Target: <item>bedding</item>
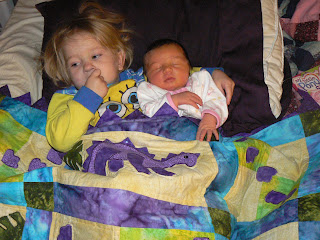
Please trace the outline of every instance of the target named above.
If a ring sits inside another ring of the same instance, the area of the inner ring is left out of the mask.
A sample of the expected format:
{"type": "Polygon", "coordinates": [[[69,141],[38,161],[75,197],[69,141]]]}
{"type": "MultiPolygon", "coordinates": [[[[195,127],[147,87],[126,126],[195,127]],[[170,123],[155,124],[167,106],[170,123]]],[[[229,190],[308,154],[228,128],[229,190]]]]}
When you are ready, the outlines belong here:
{"type": "Polygon", "coordinates": [[[32,0],[27,1],[19,1],[2,32],[0,35],[0,72],[1,86],[8,85],[12,96],[17,97],[28,92],[30,92],[32,102],[37,101],[42,95],[42,90],[41,67],[38,63],[37,59],[39,56],[42,42],[43,28],[43,18],[34,10],[34,5],[40,1],[32,0]]]}
{"type": "Polygon", "coordinates": [[[123,120],[110,111],[106,111],[97,126],[91,129],[72,150],[66,153],[57,152],[48,145],[44,135],[46,112],[18,101],[29,97],[28,95],[17,99],[2,95],[0,104],[1,114],[1,139],[2,157],[0,167],[0,207],[2,215],[0,219],[0,235],[4,239],[214,239],[317,239],[319,232],[318,206],[319,202],[319,158],[320,154],[319,109],[294,115],[254,133],[222,138],[219,142],[204,142],[194,141],[197,127],[191,120],[170,114],[170,107],[164,106],[161,113],[151,119],[145,117],[136,109],[135,118],[123,120]]]}
{"type": "MultiPolygon", "coordinates": [[[[214,19],[212,25],[218,24],[218,35],[212,36],[213,42],[221,47],[211,61],[221,63],[238,81],[243,80],[235,94],[235,98],[243,97],[253,110],[269,108],[267,116],[273,116],[272,122],[262,121],[248,129],[244,127],[230,135],[222,129],[220,141],[203,142],[195,141],[197,122],[190,118],[178,117],[169,106],[164,105],[154,117],[148,118],[137,110],[122,119],[107,109],[95,127],[91,127],[78,143],[67,154],[53,150],[46,140],[45,132],[47,101],[44,97],[46,91],[37,60],[42,48],[42,34],[46,32],[48,18],[37,12],[36,5],[45,8],[52,5],[31,0],[18,2],[0,38],[0,129],[0,239],[187,239],[319,239],[320,145],[320,107],[310,94],[295,86],[291,88],[291,73],[295,72],[291,60],[285,65],[282,37],[290,34],[281,30],[276,11],[289,11],[289,0],[278,7],[275,1],[262,0],[258,6],[256,1],[237,1],[240,5],[227,1],[218,1],[209,6],[209,1],[168,1],[172,6],[169,16],[174,17],[178,6],[193,10],[190,14],[210,13],[214,8],[222,20],[214,19]],[[257,60],[245,68],[231,59],[240,57],[244,62],[244,48],[235,44],[234,33],[242,34],[243,40],[255,29],[261,29],[244,41],[260,50],[254,54],[257,60]],[[261,85],[264,93],[259,100],[251,104],[247,96],[256,85],[261,85]],[[248,23],[248,30],[241,26],[241,11],[236,11],[237,5],[244,15],[250,9],[252,19],[248,23]],[[281,105],[280,119],[275,118],[270,97],[272,87],[276,104],[281,105]],[[231,35],[223,26],[233,29],[231,35]],[[260,80],[251,84],[254,76],[260,80]],[[233,41],[225,42],[231,36],[233,41]],[[284,101],[289,107],[283,108],[284,101]]],[[[111,1],[113,7],[128,12],[128,1],[111,1]]],[[[308,72],[315,78],[319,79],[319,64],[308,72]]],[[[237,115],[238,122],[246,122],[247,118],[237,115]]],[[[200,51],[202,45],[194,45],[194,51],[200,51]]],[[[59,4],[79,4],[73,0],[59,4]]],[[[309,75],[300,71],[297,78],[309,75]]],[[[131,7],[140,7],[138,0],[131,7]]]]}

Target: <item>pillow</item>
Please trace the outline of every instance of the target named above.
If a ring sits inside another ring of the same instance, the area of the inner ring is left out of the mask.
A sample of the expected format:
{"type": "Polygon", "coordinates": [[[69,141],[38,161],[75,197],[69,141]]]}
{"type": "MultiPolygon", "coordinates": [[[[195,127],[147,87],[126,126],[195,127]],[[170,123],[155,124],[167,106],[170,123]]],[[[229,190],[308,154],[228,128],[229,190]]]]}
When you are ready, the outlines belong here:
{"type": "Polygon", "coordinates": [[[220,14],[219,50],[221,51],[221,59],[220,66],[224,67],[226,73],[234,80],[237,85],[235,89],[232,101],[229,107],[229,120],[224,124],[223,128],[228,136],[241,132],[247,132],[260,126],[264,125],[268,125],[282,118],[290,102],[292,85],[291,76],[289,66],[284,57],[283,48],[282,33],[277,12],[277,1],[271,0],[252,1],[248,0],[240,1],[225,0],[221,1],[221,5],[219,10],[220,14]]]}
{"type": "MultiPolygon", "coordinates": [[[[291,85],[291,75],[286,66],[284,57],[281,30],[277,13],[277,0],[270,0],[252,1],[248,0],[234,1],[230,0],[218,1],[205,0],[177,1],[164,1],[150,0],[147,5],[143,0],[130,1],[126,0],[98,0],[104,5],[125,15],[130,25],[136,33],[132,41],[134,48],[134,61],[131,67],[136,71],[142,64],[142,56],[147,46],[156,39],[165,37],[175,39],[181,42],[187,50],[193,66],[219,66],[224,68],[226,73],[235,81],[236,85],[232,101],[229,107],[230,116],[223,126],[223,135],[230,136],[242,132],[249,132],[263,125],[271,124],[280,119],[285,112],[290,101],[291,85]]],[[[35,5],[44,18],[44,29],[43,48],[57,25],[75,12],[81,0],[64,1],[60,0],[55,0],[35,5]]],[[[43,75],[44,84],[43,95],[49,100],[56,89],[46,75],[43,75]]]]}
{"type": "Polygon", "coordinates": [[[8,85],[11,93],[12,97],[17,97],[30,92],[32,104],[33,103],[40,99],[42,94],[42,77],[40,69],[40,65],[37,60],[39,57],[42,43],[43,29],[43,18],[34,6],[36,4],[44,0],[31,0],[29,1],[18,1],[5,27],[0,35],[0,86],[8,85]]]}

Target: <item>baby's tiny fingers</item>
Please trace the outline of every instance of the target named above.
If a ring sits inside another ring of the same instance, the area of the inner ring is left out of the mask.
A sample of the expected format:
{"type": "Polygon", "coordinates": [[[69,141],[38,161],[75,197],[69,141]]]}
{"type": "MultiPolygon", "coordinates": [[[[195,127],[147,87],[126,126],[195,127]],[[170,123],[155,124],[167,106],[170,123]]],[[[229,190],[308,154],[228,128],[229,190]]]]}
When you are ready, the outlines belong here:
{"type": "Polygon", "coordinates": [[[207,138],[206,139],[207,142],[211,141],[212,135],[212,131],[208,130],[206,134],[207,138]]]}
{"type": "Polygon", "coordinates": [[[203,104],[202,100],[198,95],[194,94],[192,98],[193,101],[202,106],[203,104]]]}
{"type": "Polygon", "coordinates": [[[219,140],[219,134],[217,130],[216,130],[213,132],[216,139],[217,140],[219,140]]]}
{"type": "Polygon", "coordinates": [[[196,108],[197,109],[199,109],[199,105],[195,102],[191,100],[187,102],[189,103],[186,103],[196,108]]]}
{"type": "Polygon", "coordinates": [[[196,140],[202,141],[203,137],[201,140],[201,131],[199,128],[196,135],[196,140]]]}
{"type": "Polygon", "coordinates": [[[200,132],[199,139],[201,141],[203,141],[207,133],[206,130],[202,129],[200,132]]]}

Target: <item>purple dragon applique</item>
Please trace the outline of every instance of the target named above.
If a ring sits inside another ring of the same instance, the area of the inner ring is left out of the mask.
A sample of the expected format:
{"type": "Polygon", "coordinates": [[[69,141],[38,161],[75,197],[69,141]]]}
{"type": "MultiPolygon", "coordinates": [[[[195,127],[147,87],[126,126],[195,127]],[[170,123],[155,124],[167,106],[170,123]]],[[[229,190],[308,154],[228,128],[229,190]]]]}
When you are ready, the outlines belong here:
{"type": "Polygon", "coordinates": [[[160,160],[154,159],[155,155],[149,153],[147,148],[136,148],[128,137],[121,142],[115,144],[107,139],[103,141],[94,141],[92,146],[87,149],[89,156],[83,164],[84,172],[97,173],[95,174],[106,175],[105,167],[107,166],[111,172],[116,172],[124,166],[124,162],[125,160],[129,161],[136,170],[150,175],[150,169],[161,175],[171,176],[175,173],[165,170],[178,164],[185,164],[186,166],[191,167],[195,165],[200,154],[198,153],[186,153],[182,152],[179,154],[174,154],[170,153],[167,157],[160,160]]]}

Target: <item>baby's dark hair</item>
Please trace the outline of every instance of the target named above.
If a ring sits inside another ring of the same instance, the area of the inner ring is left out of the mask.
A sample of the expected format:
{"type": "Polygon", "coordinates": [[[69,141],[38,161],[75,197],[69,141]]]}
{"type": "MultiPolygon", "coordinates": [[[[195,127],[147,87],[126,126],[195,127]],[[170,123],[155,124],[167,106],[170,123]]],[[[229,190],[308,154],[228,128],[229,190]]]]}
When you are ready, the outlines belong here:
{"type": "Polygon", "coordinates": [[[146,57],[147,53],[153,50],[161,47],[165,45],[178,45],[183,51],[184,55],[188,61],[190,68],[192,66],[187,52],[183,45],[177,41],[172,39],[164,38],[163,39],[159,39],[151,43],[147,48],[147,49],[144,54],[143,60],[143,64],[144,74],[146,74],[146,57]]]}

